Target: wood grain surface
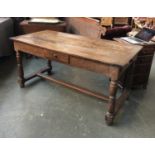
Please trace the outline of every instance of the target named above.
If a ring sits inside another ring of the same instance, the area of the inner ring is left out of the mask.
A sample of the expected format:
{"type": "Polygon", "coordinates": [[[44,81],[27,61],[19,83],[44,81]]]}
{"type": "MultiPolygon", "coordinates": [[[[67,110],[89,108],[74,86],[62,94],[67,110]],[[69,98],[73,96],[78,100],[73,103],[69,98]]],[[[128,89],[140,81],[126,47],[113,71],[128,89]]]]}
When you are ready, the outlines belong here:
{"type": "Polygon", "coordinates": [[[15,41],[39,47],[45,49],[51,50],[51,51],[63,53],[71,55],[88,59],[97,61],[103,63],[112,64],[110,65],[124,66],[128,64],[133,57],[135,57],[138,53],[142,47],[137,45],[138,46],[128,45],[123,45],[119,42],[100,39],[95,39],[78,35],[69,34],[65,33],[48,30],[44,30],[46,31],[42,31],[24,35],[19,36],[11,38],[15,41]]]}

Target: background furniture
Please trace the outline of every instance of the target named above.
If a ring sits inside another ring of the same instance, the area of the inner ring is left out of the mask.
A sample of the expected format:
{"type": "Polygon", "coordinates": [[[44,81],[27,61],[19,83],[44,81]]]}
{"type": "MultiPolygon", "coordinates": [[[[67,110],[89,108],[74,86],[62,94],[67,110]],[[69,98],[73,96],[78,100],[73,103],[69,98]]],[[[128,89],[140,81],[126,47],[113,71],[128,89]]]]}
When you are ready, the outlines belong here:
{"type": "Polygon", "coordinates": [[[25,21],[20,22],[19,27],[19,34],[24,34],[31,33],[44,30],[50,30],[64,32],[66,31],[66,23],[64,22],[56,24],[51,24],[45,23],[47,24],[43,23],[29,23],[29,20],[23,20],[25,21]]]}
{"type": "MultiPolygon", "coordinates": [[[[141,44],[142,48],[139,53],[136,60],[133,73],[132,72],[133,79],[132,86],[130,87],[134,88],[138,88],[142,87],[146,89],[147,87],[148,82],[151,68],[154,55],[155,51],[155,44],[151,44],[149,45],[142,45],[141,44]]],[[[130,74],[126,73],[122,76],[121,83],[122,87],[123,86],[125,85],[127,81],[126,82],[126,77],[130,74]]],[[[115,39],[115,40],[120,42],[120,43],[129,45],[131,43],[126,42],[121,39],[115,39]]]]}
{"type": "MultiPolygon", "coordinates": [[[[150,29],[155,30],[155,18],[153,17],[137,17],[133,18],[133,27],[134,27],[133,31],[140,31],[141,29],[145,27],[150,29]]],[[[152,41],[154,41],[155,43],[155,35],[152,39],[152,41]]]]}
{"type": "Polygon", "coordinates": [[[82,17],[68,17],[64,19],[67,23],[67,32],[70,33],[78,34],[95,38],[98,38],[111,39],[115,37],[126,36],[127,33],[131,31],[131,29],[132,29],[130,25],[131,21],[130,18],[118,18],[106,17],[102,18],[98,17],[94,18],[82,17]]]}
{"type": "Polygon", "coordinates": [[[153,17],[134,17],[133,20],[133,26],[136,28],[141,28],[146,27],[151,29],[155,29],[155,18],[153,17]]]}
{"type": "Polygon", "coordinates": [[[133,75],[133,81],[132,88],[136,88],[142,86],[143,88],[147,88],[148,81],[149,77],[152,64],[154,54],[155,50],[155,44],[153,45],[143,45],[143,47],[139,53],[136,61],[134,70],[133,75]]]}
{"type": "Polygon", "coordinates": [[[0,57],[4,56],[8,56],[12,54],[13,52],[13,46],[11,40],[9,38],[13,36],[13,22],[11,18],[0,18],[0,57]]]}
{"type": "Polygon", "coordinates": [[[80,17],[68,17],[64,19],[67,23],[67,31],[68,33],[72,33],[86,36],[94,38],[101,38],[101,35],[104,35],[106,30],[105,28],[101,26],[99,20],[96,20],[92,18],[80,17]]]}
{"type": "Polygon", "coordinates": [[[102,38],[107,39],[113,39],[113,38],[126,36],[126,34],[132,30],[131,21],[132,18],[128,17],[102,17],[101,20],[101,25],[105,27],[106,27],[106,31],[104,35],[102,35],[102,38]]]}

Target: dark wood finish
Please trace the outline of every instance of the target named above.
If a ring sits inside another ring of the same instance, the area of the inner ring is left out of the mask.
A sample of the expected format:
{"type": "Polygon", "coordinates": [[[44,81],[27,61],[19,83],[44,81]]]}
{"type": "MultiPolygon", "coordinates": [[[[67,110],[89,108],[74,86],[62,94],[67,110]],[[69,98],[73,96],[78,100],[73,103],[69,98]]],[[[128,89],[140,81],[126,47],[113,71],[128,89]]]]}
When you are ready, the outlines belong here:
{"type": "Polygon", "coordinates": [[[22,53],[18,51],[17,50],[16,55],[18,70],[18,81],[21,88],[25,87],[24,86],[24,73],[23,68],[22,57],[22,53]]]}
{"type": "MultiPolygon", "coordinates": [[[[121,75],[128,67],[136,57],[138,53],[141,48],[140,46],[124,45],[117,42],[105,40],[89,38],[87,37],[75,35],[52,31],[45,31],[29,34],[11,38],[14,42],[14,47],[16,51],[18,62],[19,69],[20,73],[20,79],[23,79],[21,59],[19,55],[20,51],[44,58],[48,59],[48,66],[47,71],[51,70],[50,60],[54,60],[60,62],[73,66],[93,71],[100,73],[105,75],[111,79],[109,90],[109,97],[91,91],[71,84],[60,81],[46,75],[43,75],[42,72],[38,72],[28,78],[29,79],[38,76],[40,77],[62,85],[78,91],[104,100],[108,100],[109,106],[108,111],[106,115],[106,121],[108,125],[111,125],[114,119],[115,115],[116,95],[117,91],[118,81],[121,75]]],[[[25,82],[24,79],[20,81],[25,82]]]]}
{"type": "MultiPolygon", "coordinates": [[[[154,55],[155,51],[155,44],[150,44],[146,45],[142,45],[141,44],[142,48],[139,53],[135,62],[135,65],[134,70],[132,74],[133,78],[132,86],[130,87],[135,88],[141,88],[139,87],[147,88],[147,86],[149,78],[151,68],[154,55]]],[[[124,44],[128,45],[129,43],[124,41],[121,39],[114,39],[123,44],[124,44]]],[[[124,83],[121,85],[124,85],[125,79],[123,79],[122,83],[124,83]]]]}
{"type": "Polygon", "coordinates": [[[133,75],[133,83],[132,88],[137,88],[141,86],[146,89],[147,87],[149,77],[151,69],[153,59],[155,50],[155,44],[153,45],[147,45],[149,46],[144,45],[142,49],[138,55],[135,66],[135,69],[133,75]],[[138,78],[140,80],[137,80],[137,76],[138,78]]]}
{"type": "Polygon", "coordinates": [[[29,20],[26,20],[22,21],[19,25],[19,30],[20,34],[24,34],[36,32],[44,30],[50,30],[64,32],[66,31],[66,23],[64,22],[56,24],[52,24],[40,23],[29,23],[29,20]]]}
{"type": "Polygon", "coordinates": [[[49,75],[53,74],[52,73],[51,69],[52,71],[52,65],[50,60],[47,61],[47,66],[49,67],[48,74],[49,75]]]}

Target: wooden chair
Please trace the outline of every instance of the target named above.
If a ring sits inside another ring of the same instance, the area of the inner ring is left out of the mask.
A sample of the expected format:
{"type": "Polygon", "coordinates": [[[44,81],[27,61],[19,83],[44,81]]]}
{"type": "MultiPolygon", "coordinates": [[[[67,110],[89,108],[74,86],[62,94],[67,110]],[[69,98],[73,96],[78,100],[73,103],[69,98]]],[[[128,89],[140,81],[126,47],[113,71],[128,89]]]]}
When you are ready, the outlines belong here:
{"type": "Polygon", "coordinates": [[[100,21],[92,18],[82,17],[67,17],[69,18],[65,18],[65,19],[67,23],[67,32],[70,33],[78,34],[94,38],[101,38],[101,35],[105,34],[106,29],[100,25],[100,21]]]}

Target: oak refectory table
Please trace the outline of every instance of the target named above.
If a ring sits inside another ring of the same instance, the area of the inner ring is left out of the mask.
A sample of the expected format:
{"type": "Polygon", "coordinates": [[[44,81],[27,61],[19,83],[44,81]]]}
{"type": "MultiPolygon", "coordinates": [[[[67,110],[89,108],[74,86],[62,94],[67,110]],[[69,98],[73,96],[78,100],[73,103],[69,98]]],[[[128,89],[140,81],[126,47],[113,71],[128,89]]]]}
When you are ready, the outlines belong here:
{"type": "MultiPolygon", "coordinates": [[[[116,95],[119,82],[119,79],[125,70],[128,69],[130,73],[134,65],[133,65],[138,53],[142,47],[137,45],[124,45],[118,42],[114,41],[95,39],[82,36],[53,31],[47,30],[33,33],[19,36],[11,38],[14,43],[14,48],[16,52],[16,55],[18,67],[19,78],[18,80],[21,88],[25,87],[25,82],[35,77],[40,77],[45,79],[70,88],[78,91],[82,93],[96,97],[103,100],[108,101],[108,109],[105,115],[106,124],[111,125],[114,119],[122,104],[129,95],[129,85],[124,88],[121,95],[116,99],[116,95]],[[56,61],[73,66],[88,70],[102,74],[108,77],[110,81],[109,86],[109,94],[108,96],[68,83],[56,79],[51,76],[52,72],[52,66],[51,61],[56,61]],[[22,60],[22,53],[26,53],[46,59],[47,59],[47,67],[33,74],[26,77],[24,75],[22,60]],[[49,74],[45,74],[46,71],[49,74]]],[[[132,81],[130,76],[128,84],[132,81]]]]}

